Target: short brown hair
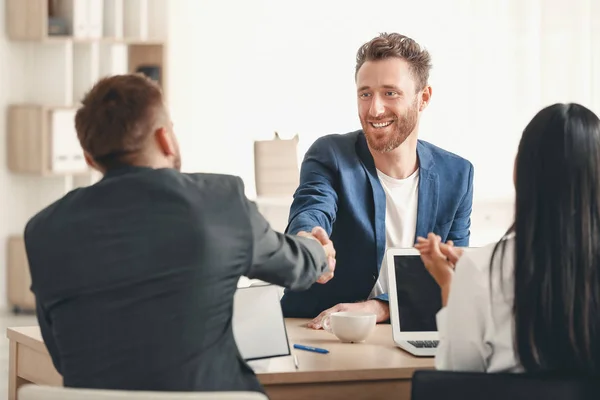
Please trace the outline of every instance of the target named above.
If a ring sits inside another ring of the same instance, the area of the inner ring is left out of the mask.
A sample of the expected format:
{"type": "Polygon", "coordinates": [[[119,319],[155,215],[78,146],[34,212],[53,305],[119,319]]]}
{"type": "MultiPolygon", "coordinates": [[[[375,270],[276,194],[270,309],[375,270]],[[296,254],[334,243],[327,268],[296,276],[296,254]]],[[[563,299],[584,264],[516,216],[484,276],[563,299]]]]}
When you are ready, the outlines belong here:
{"type": "Polygon", "coordinates": [[[416,82],[417,90],[421,90],[428,84],[429,72],[432,66],[429,52],[412,39],[406,36],[396,33],[383,33],[361,46],[357,53],[356,62],[355,77],[361,66],[367,61],[373,61],[386,59],[391,57],[395,57],[403,59],[409,63],[411,71],[416,82]]]}
{"type": "Polygon", "coordinates": [[[81,147],[99,164],[108,167],[113,162],[117,162],[120,158],[136,152],[142,148],[146,139],[151,133],[155,123],[155,119],[163,106],[163,96],[159,85],[150,79],[140,74],[129,74],[112,76],[100,79],[85,96],[75,116],[75,126],[81,147]]]}

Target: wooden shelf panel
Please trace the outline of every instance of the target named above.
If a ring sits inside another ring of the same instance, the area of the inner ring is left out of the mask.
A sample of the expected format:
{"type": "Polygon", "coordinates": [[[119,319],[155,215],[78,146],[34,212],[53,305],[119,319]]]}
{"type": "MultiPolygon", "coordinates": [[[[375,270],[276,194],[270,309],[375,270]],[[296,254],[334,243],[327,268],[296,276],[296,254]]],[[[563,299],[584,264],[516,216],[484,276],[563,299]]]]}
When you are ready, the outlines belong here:
{"type": "Polygon", "coordinates": [[[21,37],[15,38],[11,38],[11,40],[19,42],[35,42],[51,44],[71,43],[76,44],[90,44],[94,43],[107,44],[140,45],[165,45],[167,41],[158,39],[151,39],[145,40],[137,38],[128,38],[104,37],[96,39],[90,38],[79,38],[71,36],[44,36],[46,37],[25,38],[21,37]]]}
{"type": "Polygon", "coordinates": [[[29,0],[6,0],[6,17],[7,33],[9,38],[19,38],[25,40],[32,40],[39,39],[47,35],[48,7],[47,1],[29,0]]]}
{"type": "Polygon", "coordinates": [[[8,302],[10,306],[15,307],[21,310],[31,311],[35,310],[35,297],[30,289],[31,283],[31,279],[27,257],[24,242],[23,236],[14,235],[9,237],[6,244],[7,248],[7,255],[6,259],[7,265],[7,292],[8,302]]]}
{"type": "Polygon", "coordinates": [[[9,170],[13,172],[35,173],[44,171],[43,166],[46,160],[44,156],[47,145],[42,134],[44,122],[42,113],[37,111],[32,107],[21,106],[9,107],[7,119],[7,157],[9,170]],[[39,132],[39,136],[32,133],[39,132]]]}

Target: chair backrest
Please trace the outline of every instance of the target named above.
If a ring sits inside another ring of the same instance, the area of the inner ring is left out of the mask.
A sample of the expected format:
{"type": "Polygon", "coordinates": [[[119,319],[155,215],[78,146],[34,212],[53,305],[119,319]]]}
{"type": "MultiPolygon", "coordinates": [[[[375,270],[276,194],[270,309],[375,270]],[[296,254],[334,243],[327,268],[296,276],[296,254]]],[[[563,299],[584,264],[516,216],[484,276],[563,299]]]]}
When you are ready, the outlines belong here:
{"type": "Polygon", "coordinates": [[[562,377],[555,375],[541,375],[510,373],[477,373],[419,370],[413,375],[411,400],[431,400],[450,399],[473,400],[477,399],[496,400],[533,400],[537,399],[552,400],[583,400],[600,399],[600,379],[577,377],[562,377]]]}
{"type": "Polygon", "coordinates": [[[160,392],[140,391],[83,389],[44,386],[28,384],[23,386],[19,389],[18,396],[19,400],[123,400],[207,400],[211,399],[218,400],[269,400],[266,396],[260,393],[254,392],[160,392]]]}

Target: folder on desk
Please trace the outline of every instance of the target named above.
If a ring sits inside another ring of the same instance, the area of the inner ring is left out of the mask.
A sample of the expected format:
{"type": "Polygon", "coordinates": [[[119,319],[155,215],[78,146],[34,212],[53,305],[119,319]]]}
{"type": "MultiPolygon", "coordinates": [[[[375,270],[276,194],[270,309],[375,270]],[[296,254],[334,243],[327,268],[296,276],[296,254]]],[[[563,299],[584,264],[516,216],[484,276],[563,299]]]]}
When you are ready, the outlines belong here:
{"type": "Polygon", "coordinates": [[[290,355],[291,353],[277,286],[268,285],[252,286],[244,288],[238,288],[234,297],[233,326],[233,331],[237,346],[243,358],[247,361],[290,355]]]}

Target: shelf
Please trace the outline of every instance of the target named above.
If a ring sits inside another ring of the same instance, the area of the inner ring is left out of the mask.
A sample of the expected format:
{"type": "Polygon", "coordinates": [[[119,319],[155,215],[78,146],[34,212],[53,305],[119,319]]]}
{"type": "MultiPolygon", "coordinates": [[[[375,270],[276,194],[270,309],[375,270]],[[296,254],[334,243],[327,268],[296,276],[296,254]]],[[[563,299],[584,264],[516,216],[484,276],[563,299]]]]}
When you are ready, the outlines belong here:
{"type": "Polygon", "coordinates": [[[31,311],[35,310],[35,295],[30,291],[31,281],[30,273],[23,236],[12,235],[8,237],[6,245],[7,252],[6,263],[7,291],[8,305],[22,311],[31,311]]]}
{"type": "Polygon", "coordinates": [[[28,42],[31,46],[26,75],[30,77],[31,87],[19,101],[36,104],[56,104],[67,106],[78,103],[99,78],[126,73],[141,72],[156,79],[162,87],[165,98],[168,98],[166,76],[166,18],[167,0],[6,0],[6,20],[9,39],[28,42]],[[48,35],[50,18],[58,18],[64,22],[64,36],[48,35]]]}
{"type": "Polygon", "coordinates": [[[130,73],[143,73],[158,81],[162,88],[164,96],[168,98],[166,76],[166,0],[6,0],[6,20],[8,37],[12,40],[31,42],[25,75],[29,77],[29,90],[25,91],[20,104],[9,107],[8,113],[7,156],[9,169],[13,172],[38,174],[44,176],[80,174],[88,174],[89,170],[85,163],[76,135],[73,121],[77,105],[96,82],[102,77],[130,73]],[[63,36],[49,35],[50,21],[61,20],[63,36]]]}
{"type": "Polygon", "coordinates": [[[12,39],[16,41],[34,41],[42,43],[63,43],[86,44],[100,43],[101,44],[112,44],[135,45],[165,45],[165,40],[145,40],[133,38],[117,38],[105,37],[97,39],[84,38],[80,38],[69,36],[51,36],[49,37],[45,37],[41,39],[12,39]]]}
{"type": "Polygon", "coordinates": [[[56,176],[90,174],[91,170],[86,163],[74,127],[74,116],[77,109],[61,106],[55,107],[27,104],[9,105],[7,118],[8,122],[7,137],[7,153],[8,167],[11,172],[31,174],[46,176],[56,176]]]}
{"type": "Polygon", "coordinates": [[[162,43],[142,43],[120,44],[103,42],[98,45],[77,43],[73,45],[73,95],[71,104],[78,104],[86,93],[99,78],[109,76],[131,73],[144,73],[157,81],[161,87],[165,98],[168,98],[168,93],[165,70],[166,66],[166,46],[162,43]]]}
{"type": "Polygon", "coordinates": [[[160,44],[132,44],[128,45],[128,72],[133,73],[140,72],[145,74],[158,81],[162,89],[164,97],[167,98],[168,93],[165,70],[166,66],[166,49],[164,45],[160,44]]]}
{"type": "Polygon", "coordinates": [[[6,0],[6,22],[8,39],[15,41],[31,41],[52,43],[65,42],[87,43],[100,41],[110,43],[136,44],[140,43],[163,44],[166,37],[165,13],[167,5],[166,0],[6,0]],[[50,35],[50,29],[56,32],[50,35]]]}
{"type": "MultiPolygon", "coordinates": [[[[166,98],[167,1],[173,0],[5,0],[6,39],[20,42],[18,47],[22,47],[24,87],[11,96],[15,103],[7,108],[6,152],[8,168],[12,173],[25,174],[42,177],[58,177],[43,181],[53,185],[44,189],[45,195],[62,179],[64,187],[59,192],[67,192],[76,187],[91,185],[101,178],[101,174],[92,170],[86,165],[74,126],[74,118],[79,102],[99,78],[133,72],[143,72],[155,76],[161,85],[166,98]]],[[[29,269],[22,236],[11,236],[7,242],[7,291],[9,305],[25,311],[34,308],[34,297],[30,290],[29,269]]],[[[46,201],[47,197],[39,200],[36,210],[46,201]]]]}

